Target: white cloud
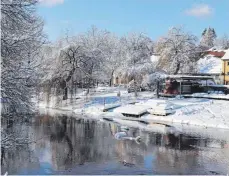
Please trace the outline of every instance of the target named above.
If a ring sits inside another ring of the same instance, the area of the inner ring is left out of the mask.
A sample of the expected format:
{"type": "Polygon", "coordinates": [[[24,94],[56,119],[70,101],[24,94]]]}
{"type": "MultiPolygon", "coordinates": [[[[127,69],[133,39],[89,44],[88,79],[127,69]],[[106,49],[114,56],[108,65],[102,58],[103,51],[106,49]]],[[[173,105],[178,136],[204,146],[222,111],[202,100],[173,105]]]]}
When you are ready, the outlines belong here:
{"type": "Polygon", "coordinates": [[[39,2],[43,5],[50,7],[60,4],[63,4],[64,2],[64,0],[39,0],[39,2]]]}
{"type": "Polygon", "coordinates": [[[199,17],[206,17],[210,16],[213,12],[213,9],[207,4],[199,4],[195,5],[191,8],[186,10],[185,13],[190,16],[199,17]]]}

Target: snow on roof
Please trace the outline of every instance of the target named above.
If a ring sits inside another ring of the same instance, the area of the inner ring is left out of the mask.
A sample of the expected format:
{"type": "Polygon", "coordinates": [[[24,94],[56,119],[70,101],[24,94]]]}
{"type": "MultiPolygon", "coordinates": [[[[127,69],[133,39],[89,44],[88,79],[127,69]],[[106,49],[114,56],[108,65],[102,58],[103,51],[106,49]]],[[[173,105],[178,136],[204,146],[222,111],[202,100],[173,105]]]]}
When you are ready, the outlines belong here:
{"type": "Polygon", "coordinates": [[[220,59],[225,60],[229,60],[229,49],[227,49],[225,55],[220,59]]]}
{"type": "Polygon", "coordinates": [[[168,75],[167,77],[171,78],[175,78],[190,79],[214,79],[210,76],[200,76],[186,75],[168,75]]]}
{"type": "Polygon", "coordinates": [[[135,105],[128,105],[120,107],[119,107],[115,109],[114,108],[114,112],[122,113],[125,114],[136,115],[140,115],[146,112],[147,112],[148,107],[147,106],[135,105]]]}
{"type": "Polygon", "coordinates": [[[197,65],[198,73],[211,74],[221,74],[222,70],[222,63],[220,58],[215,57],[211,55],[206,55],[205,57],[198,60],[197,65]]]}

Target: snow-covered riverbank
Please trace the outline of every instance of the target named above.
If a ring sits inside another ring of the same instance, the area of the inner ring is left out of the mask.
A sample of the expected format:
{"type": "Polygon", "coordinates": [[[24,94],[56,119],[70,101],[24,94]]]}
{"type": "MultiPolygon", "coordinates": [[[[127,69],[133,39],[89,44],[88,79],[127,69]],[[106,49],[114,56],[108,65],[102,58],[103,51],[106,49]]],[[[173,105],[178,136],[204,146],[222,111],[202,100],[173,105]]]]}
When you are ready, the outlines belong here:
{"type": "Polygon", "coordinates": [[[153,120],[158,120],[168,122],[176,123],[180,123],[186,125],[190,125],[201,126],[207,128],[207,127],[220,128],[224,128],[229,129],[229,103],[228,101],[210,100],[203,100],[199,102],[195,101],[199,99],[185,99],[181,100],[171,100],[174,104],[180,106],[179,108],[175,109],[175,113],[171,115],[167,116],[155,116],[150,114],[150,115],[143,116],[142,119],[153,120]],[[194,100],[192,101],[189,100],[194,100]]]}
{"type": "MultiPolygon", "coordinates": [[[[174,123],[179,123],[184,125],[188,125],[201,126],[205,128],[209,127],[218,128],[222,128],[229,129],[229,105],[228,101],[211,100],[207,100],[201,99],[202,100],[194,99],[183,99],[179,100],[169,100],[173,103],[174,107],[175,113],[171,115],[165,116],[152,115],[150,114],[142,116],[141,119],[148,121],[158,121],[174,123]]],[[[111,113],[99,113],[100,109],[96,109],[96,107],[90,107],[92,108],[88,108],[85,112],[94,116],[98,115],[99,119],[101,115],[105,115],[109,116],[113,114],[111,113]]],[[[145,104],[146,107],[150,107],[149,104],[145,104]]]]}
{"type": "MultiPolygon", "coordinates": [[[[104,109],[114,108],[128,104],[134,104],[144,106],[149,110],[155,108],[156,103],[169,103],[174,111],[174,113],[170,115],[166,116],[147,114],[141,117],[141,119],[150,122],[155,121],[171,123],[177,124],[181,124],[187,126],[200,126],[206,128],[212,127],[215,128],[220,128],[229,129],[229,101],[217,100],[202,99],[194,98],[185,99],[179,98],[164,98],[156,99],[153,92],[142,92],[138,94],[138,98],[135,98],[133,93],[128,94],[125,89],[115,88],[99,88],[93,93],[86,97],[81,92],[74,101],[67,100],[69,101],[62,102],[61,106],[53,107],[48,107],[66,111],[71,111],[76,114],[86,116],[92,118],[101,119],[104,117],[118,117],[120,118],[125,117],[120,113],[108,112],[104,112],[103,113],[104,109]],[[121,96],[117,98],[117,94],[120,90],[121,96]]],[[[40,107],[45,107],[45,104],[41,102],[40,107]]]]}

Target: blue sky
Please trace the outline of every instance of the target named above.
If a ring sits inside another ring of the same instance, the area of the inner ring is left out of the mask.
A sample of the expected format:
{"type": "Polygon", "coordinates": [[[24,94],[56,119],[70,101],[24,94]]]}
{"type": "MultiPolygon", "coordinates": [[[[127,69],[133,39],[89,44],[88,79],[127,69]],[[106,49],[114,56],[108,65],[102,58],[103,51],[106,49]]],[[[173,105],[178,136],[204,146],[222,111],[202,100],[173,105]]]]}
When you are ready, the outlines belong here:
{"type": "Polygon", "coordinates": [[[209,27],[214,27],[218,36],[225,34],[229,35],[229,0],[40,0],[41,2],[38,8],[38,12],[43,18],[45,22],[45,30],[50,40],[54,41],[65,34],[67,29],[71,35],[86,31],[93,25],[97,26],[100,29],[106,29],[119,35],[124,35],[130,32],[141,32],[145,33],[155,40],[166,33],[170,27],[174,26],[183,25],[187,31],[191,32],[199,37],[204,28],[209,27]]]}

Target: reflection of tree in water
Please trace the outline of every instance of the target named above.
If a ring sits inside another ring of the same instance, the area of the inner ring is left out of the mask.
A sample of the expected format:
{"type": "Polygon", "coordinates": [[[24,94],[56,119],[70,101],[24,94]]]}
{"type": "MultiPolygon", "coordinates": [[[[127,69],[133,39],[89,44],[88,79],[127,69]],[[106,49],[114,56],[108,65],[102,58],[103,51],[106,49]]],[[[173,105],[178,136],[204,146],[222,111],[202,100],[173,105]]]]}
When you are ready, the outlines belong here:
{"type": "Polygon", "coordinates": [[[105,147],[111,142],[113,141],[109,140],[110,133],[106,127],[104,125],[106,124],[100,124],[94,121],[88,120],[82,120],[80,124],[77,124],[77,127],[74,132],[75,136],[73,139],[77,139],[75,141],[75,152],[78,157],[76,158],[78,159],[77,163],[82,164],[86,162],[93,161],[101,161],[105,158],[110,156],[111,152],[105,147]]]}
{"type": "Polygon", "coordinates": [[[68,117],[67,116],[63,116],[59,118],[54,122],[55,124],[55,125],[51,127],[50,140],[51,144],[55,143],[53,149],[57,148],[60,146],[64,146],[63,150],[57,151],[58,152],[53,155],[56,156],[56,163],[55,161],[53,162],[57,164],[60,162],[64,165],[71,165],[72,163],[72,157],[73,147],[72,142],[68,135],[67,130],[68,117]]]}
{"type": "MultiPolygon", "coordinates": [[[[99,122],[93,121],[94,120],[72,118],[65,116],[61,116],[51,117],[46,116],[39,118],[37,118],[31,132],[34,134],[34,140],[44,137],[40,141],[33,145],[37,151],[43,150],[47,150],[48,145],[50,142],[52,163],[54,169],[61,170],[73,167],[78,164],[81,165],[87,162],[101,163],[104,161],[113,160],[124,161],[137,165],[144,164],[145,156],[153,155],[157,158],[152,165],[155,165],[157,172],[164,170],[171,171],[171,173],[177,174],[177,169],[182,170],[197,163],[198,157],[198,150],[194,150],[190,145],[202,145],[209,142],[206,142],[204,138],[201,143],[201,140],[186,136],[175,136],[172,134],[165,135],[156,133],[143,132],[135,128],[130,128],[127,135],[135,137],[141,135],[142,141],[139,145],[134,141],[127,140],[121,141],[117,141],[113,135],[121,129],[116,124],[99,122]]],[[[10,165],[17,165],[17,168],[21,166],[21,162],[26,165],[30,166],[29,159],[33,163],[39,163],[39,161],[35,158],[33,153],[29,153],[28,149],[23,149],[23,151],[18,154],[19,149],[13,156],[7,156],[11,161],[10,165]],[[26,158],[29,158],[26,162],[26,158]],[[19,157],[15,155],[20,155],[19,157]]]]}
{"type": "Polygon", "coordinates": [[[33,167],[38,167],[39,163],[38,159],[35,155],[33,150],[32,150],[30,141],[28,140],[29,138],[30,128],[24,123],[14,122],[16,123],[13,123],[9,126],[5,130],[9,137],[13,139],[13,140],[12,142],[11,140],[9,145],[3,146],[1,147],[2,151],[1,156],[1,172],[2,174],[6,172],[6,171],[10,174],[14,174],[25,168],[29,165],[33,167]]]}
{"type": "Polygon", "coordinates": [[[5,164],[2,164],[2,174],[8,171],[9,174],[14,174],[21,170],[23,169],[21,168],[27,168],[29,164],[30,167],[37,167],[39,166],[39,162],[38,158],[35,157],[34,153],[27,144],[23,146],[17,147],[16,146],[14,150],[6,150],[5,155],[5,164]]]}
{"type": "Polygon", "coordinates": [[[107,128],[105,128],[104,124],[98,124],[94,121],[82,119],[69,118],[65,116],[59,116],[55,118],[49,118],[53,121],[51,127],[45,127],[44,131],[48,132],[49,130],[51,144],[52,148],[52,157],[53,163],[55,168],[60,169],[65,169],[71,167],[72,164],[83,164],[84,162],[95,161],[99,161],[111,156],[111,150],[112,148],[107,151],[102,145],[108,145],[105,143],[114,141],[112,140],[106,140],[107,136],[111,135],[107,128]]]}

